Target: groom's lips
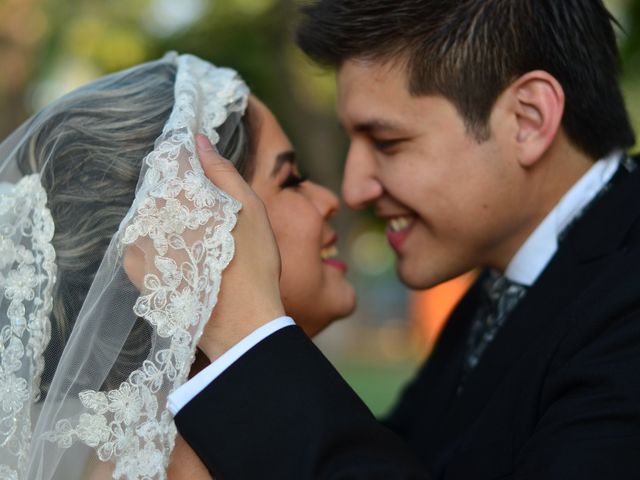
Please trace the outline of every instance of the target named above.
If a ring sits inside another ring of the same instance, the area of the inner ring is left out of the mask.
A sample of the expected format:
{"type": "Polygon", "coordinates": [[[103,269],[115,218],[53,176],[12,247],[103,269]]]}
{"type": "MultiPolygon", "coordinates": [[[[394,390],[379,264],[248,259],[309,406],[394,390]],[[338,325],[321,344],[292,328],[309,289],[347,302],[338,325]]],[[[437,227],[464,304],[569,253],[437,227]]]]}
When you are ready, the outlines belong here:
{"type": "Polygon", "coordinates": [[[414,219],[407,216],[403,216],[401,217],[393,217],[388,219],[388,226],[385,233],[388,241],[392,248],[399,254],[402,247],[410,234],[414,224],[414,219]]]}

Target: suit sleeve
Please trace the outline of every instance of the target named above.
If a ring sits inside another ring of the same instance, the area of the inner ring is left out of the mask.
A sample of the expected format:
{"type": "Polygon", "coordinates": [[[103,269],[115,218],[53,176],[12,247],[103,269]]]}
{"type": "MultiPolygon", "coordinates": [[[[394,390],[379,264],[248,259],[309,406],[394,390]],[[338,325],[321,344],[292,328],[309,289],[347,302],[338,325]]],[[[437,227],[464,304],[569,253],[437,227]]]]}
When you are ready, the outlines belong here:
{"type": "Polygon", "coordinates": [[[221,480],[248,479],[386,479],[390,480],[429,479],[427,473],[399,439],[379,424],[367,408],[326,359],[297,326],[281,329],[258,344],[180,410],[175,419],[178,430],[215,476],[221,480]]]}

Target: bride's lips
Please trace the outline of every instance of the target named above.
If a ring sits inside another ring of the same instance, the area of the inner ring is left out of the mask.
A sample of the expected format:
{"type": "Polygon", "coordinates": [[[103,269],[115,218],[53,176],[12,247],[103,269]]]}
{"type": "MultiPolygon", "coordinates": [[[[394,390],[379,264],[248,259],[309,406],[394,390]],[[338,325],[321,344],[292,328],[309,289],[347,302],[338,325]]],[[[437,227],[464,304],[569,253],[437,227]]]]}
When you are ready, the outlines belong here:
{"type": "Polygon", "coordinates": [[[336,246],[337,240],[337,235],[333,234],[329,240],[324,244],[321,250],[321,260],[323,264],[336,268],[340,270],[345,273],[347,272],[348,268],[347,264],[343,261],[336,258],[338,251],[336,246]]]}
{"type": "Polygon", "coordinates": [[[340,269],[342,272],[346,273],[348,269],[348,267],[346,263],[338,259],[334,258],[333,259],[329,259],[323,260],[323,263],[330,266],[340,269]]]}
{"type": "Polygon", "coordinates": [[[414,224],[414,219],[409,216],[400,216],[396,217],[390,218],[385,234],[389,243],[394,250],[399,253],[403,245],[410,234],[414,224]]]}

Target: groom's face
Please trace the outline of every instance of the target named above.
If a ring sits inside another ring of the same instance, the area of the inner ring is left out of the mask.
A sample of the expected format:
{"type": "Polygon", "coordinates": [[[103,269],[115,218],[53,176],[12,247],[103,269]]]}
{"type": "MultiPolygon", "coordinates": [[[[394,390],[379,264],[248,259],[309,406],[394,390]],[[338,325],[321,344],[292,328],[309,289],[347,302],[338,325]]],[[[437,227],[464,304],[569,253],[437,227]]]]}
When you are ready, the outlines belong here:
{"type": "Polygon", "coordinates": [[[503,269],[529,232],[524,183],[526,174],[514,158],[513,140],[517,133],[517,125],[497,101],[491,117],[491,138],[481,143],[466,130],[464,122],[453,105],[441,96],[413,96],[409,93],[403,68],[397,65],[388,65],[350,60],[343,64],[338,73],[338,115],[351,141],[344,172],[343,193],[346,202],[352,209],[372,205],[376,214],[388,221],[387,237],[397,256],[397,271],[402,281],[413,288],[427,288],[481,265],[503,269]]]}

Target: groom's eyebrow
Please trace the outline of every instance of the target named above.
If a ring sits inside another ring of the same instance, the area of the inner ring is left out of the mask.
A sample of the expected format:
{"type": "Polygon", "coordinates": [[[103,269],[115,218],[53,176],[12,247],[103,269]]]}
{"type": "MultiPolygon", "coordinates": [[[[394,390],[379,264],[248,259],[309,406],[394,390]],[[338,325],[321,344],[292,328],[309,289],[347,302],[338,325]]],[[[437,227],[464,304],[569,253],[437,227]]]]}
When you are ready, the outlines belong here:
{"type": "Polygon", "coordinates": [[[271,173],[272,178],[273,177],[277,176],[280,171],[285,164],[295,165],[297,157],[296,153],[292,150],[280,153],[276,156],[275,163],[274,167],[271,173]]]}
{"type": "Polygon", "coordinates": [[[368,134],[383,133],[392,133],[401,131],[400,126],[390,121],[386,120],[376,119],[365,121],[357,123],[352,127],[355,132],[368,134]]]}

